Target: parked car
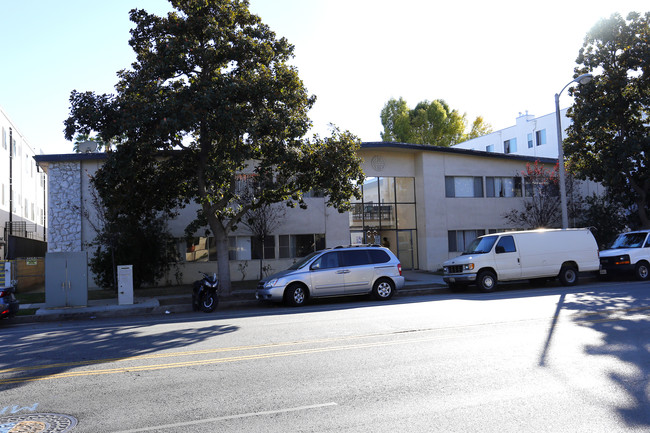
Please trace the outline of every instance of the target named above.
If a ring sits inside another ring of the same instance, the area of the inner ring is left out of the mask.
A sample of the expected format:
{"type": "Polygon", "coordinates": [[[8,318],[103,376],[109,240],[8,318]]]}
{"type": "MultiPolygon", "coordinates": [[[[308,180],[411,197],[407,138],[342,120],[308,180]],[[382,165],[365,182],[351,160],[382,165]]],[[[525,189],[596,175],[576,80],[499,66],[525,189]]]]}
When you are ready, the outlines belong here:
{"type": "Polygon", "coordinates": [[[388,249],[383,247],[362,245],[358,246],[339,247],[313,252],[284,271],[269,276],[258,283],[256,294],[258,300],[278,302],[282,301],[292,306],[302,305],[310,298],[372,293],[375,298],[381,300],[388,300],[400,289],[404,286],[401,265],[396,256],[388,249]]]}
{"type": "Polygon", "coordinates": [[[620,234],[612,244],[609,249],[599,252],[601,267],[600,275],[605,276],[613,274],[632,274],[636,279],[644,281],[650,279],[650,230],[642,230],[620,234]]]}
{"type": "Polygon", "coordinates": [[[19,309],[19,301],[14,297],[15,290],[12,286],[7,288],[0,288],[0,319],[12,316],[16,314],[19,309]]]}
{"type": "Polygon", "coordinates": [[[462,255],[443,263],[444,279],[452,290],[462,289],[470,284],[476,284],[481,292],[490,292],[495,290],[498,282],[528,279],[532,280],[558,278],[563,285],[571,286],[577,284],[580,272],[599,272],[598,245],[589,229],[568,229],[566,230],[542,230],[507,232],[482,236],[474,240],[462,255]]]}

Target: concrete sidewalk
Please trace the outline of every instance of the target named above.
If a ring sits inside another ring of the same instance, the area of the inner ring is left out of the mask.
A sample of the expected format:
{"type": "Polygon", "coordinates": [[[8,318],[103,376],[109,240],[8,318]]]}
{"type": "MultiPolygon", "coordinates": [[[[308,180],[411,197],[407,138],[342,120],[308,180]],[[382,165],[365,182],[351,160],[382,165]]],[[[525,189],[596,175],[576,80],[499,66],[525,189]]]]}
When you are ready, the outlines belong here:
{"type": "MultiPolygon", "coordinates": [[[[180,313],[192,312],[191,295],[184,294],[153,297],[135,297],[134,304],[126,305],[118,305],[118,299],[90,300],[85,307],[46,308],[45,304],[22,304],[20,309],[37,309],[34,315],[18,316],[8,319],[7,323],[28,323],[33,322],[116,317],[180,313]]],[[[440,275],[424,271],[404,271],[405,287],[396,294],[397,297],[412,296],[433,293],[446,290],[446,285],[440,275]]],[[[233,296],[228,298],[220,297],[218,309],[240,308],[258,305],[254,290],[241,290],[233,292],[233,296]]]]}

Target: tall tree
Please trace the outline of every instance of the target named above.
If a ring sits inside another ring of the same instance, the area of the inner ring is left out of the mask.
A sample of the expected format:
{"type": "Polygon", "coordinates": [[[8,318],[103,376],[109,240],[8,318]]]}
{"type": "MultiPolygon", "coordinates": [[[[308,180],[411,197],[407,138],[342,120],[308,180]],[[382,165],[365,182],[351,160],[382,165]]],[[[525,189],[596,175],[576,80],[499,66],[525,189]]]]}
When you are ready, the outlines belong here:
{"type": "MultiPolygon", "coordinates": [[[[166,190],[161,192],[171,202],[177,203],[192,199],[200,205],[199,217],[207,221],[216,243],[218,271],[224,293],[231,291],[227,236],[249,209],[284,200],[304,206],[301,193],[317,187],[327,192],[327,203],[343,211],[349,207],[349,197],[359,194],[356,185],[362,183],[363,175],[357,153],[361,141],[350,133],[334,129],[331,137],[304,138],[311,124],[307,114],[316,98],[308,95],[295,67],[289,65],[294,49],[284,38],[278,38],[257,16],[250,13],[247,0],[170,0],[175,10],[162,18],[140,10],[131,10],[130,16],[135,25],[130,43],[136,54],[132,69],[119,71],[115,95],[71,92],[71,114],[65,123],[66,138],[72,139],[75,133],[98,132],[105,141],[120,137],[115,152],[127,154],[148,164],[148,170],[135,169],[151,180],[164,178],[166,190]],[[237,191],[237,176],[244,170],[272,180],[252,201],[244,204],[237,191]]],[[[156,184],[136,185],[157,196],[156,184]]]]}
{"type": "Polygon", "coordinates": [[[479,115],[473,123],[470,133],[465,133],[467,126],[466,115],[460,113],[456,110],[452,110],[444,100],[438,99],[430,102],[426,100],[418,103],[415,108],[409,109],[406,102],[403,98],[396,99],[392,98],[385,104],[380,116],[384,130],[381,135],[383,141],[395,141],[407,143],[443,146],[450,146],[475,137],[491,132],[491,127],[479,115]]]}
{"type": "Polygon", "coordinates": [[[614,194],[628,198],[626,205],[634,205],[643,228],[650,228],[649,206],[650,194],[650,74],[650,14],[630,13],[625,20],[618,13],[598,22],[588,33],[577,59],[576,76],[586,73],[594,73],[595,77],[590,83],[576,87],[572,91],[576,103],[567,112],[573,123],[568,129],[568,134],[565,144],[565,154],[579,175],[600,182],[614,194]]]}

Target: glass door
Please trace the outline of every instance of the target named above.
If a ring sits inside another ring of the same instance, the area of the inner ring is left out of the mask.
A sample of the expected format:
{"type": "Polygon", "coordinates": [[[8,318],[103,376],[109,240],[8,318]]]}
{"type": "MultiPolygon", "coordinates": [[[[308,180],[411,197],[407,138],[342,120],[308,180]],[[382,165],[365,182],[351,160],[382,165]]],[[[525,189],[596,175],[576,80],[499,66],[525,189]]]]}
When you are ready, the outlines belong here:
{"type": "Polygon", "coordinates": [[[416,230],[401,230],[397,232],[398,238],[398,250],[397,255],[402,265],[402,268],[406,270],[418,269],[416,230]]]}

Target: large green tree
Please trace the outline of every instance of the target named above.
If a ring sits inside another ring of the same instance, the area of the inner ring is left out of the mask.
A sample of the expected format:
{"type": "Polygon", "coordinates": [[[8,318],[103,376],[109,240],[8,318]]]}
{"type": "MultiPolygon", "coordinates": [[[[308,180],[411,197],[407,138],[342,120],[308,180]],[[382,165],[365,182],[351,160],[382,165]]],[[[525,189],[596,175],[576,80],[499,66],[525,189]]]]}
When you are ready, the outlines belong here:
{"type": "Polygon", "coordinates": [[[443,146],[450,146],[475,137],[491,132],[491,127],[480,116],[476,118],[472,125],[470,132],[466,134],[467,124],[466,115],[451,109],[447,103],[441,99],[430,101],[425,100],[418,103],[415,108],[410,109],[403,98],[396,99],[391,98],[385,105],[381,112],[381,120],[384,130],[381,135],[383,141],[394,141],[407,143],[443,146]]]}
{"type": "Polygon", "coordinates": [[[627,197],[627,205],[632,205],[637,211],[642,227],[650,228],[649,208],[650,190],[650,14],[630,13],[625,20],[618,13],[598,22],[588,33],[577,59],[576,76],[586,73],[594,73],[594,78],[590,83],[576,87],[572,91],[576,103],[567,112],[573,123],[568,129],[568,136],[565,142],[565,154],[579,175],[602,183],[614,194],[620,197],[627,197]]]}
{"type": "MultiPolygon", "coordinates": [[[[302,192],[318,187],[328,193],[328,204],[343,210],[349,208],[349,198],[358,193],[357,185],[362,183],[363,175],[357,153],[361,141],[350,133],[334,129],[331,137],[304,138],[311,125],[307,113],[316,99],[308,94],[295,68],[289,64],[294,49],[285,38],[278,38],[257,16],[250,13],[247,0],[171,0],[174,10],[163,18],[141,10],[131,10],[130,16],[135,25],[130,43],[137,56],[131,69],[119,71],[115,94],[103,94],[71,92],[71,116],[65,122],[67,139],[72,139],[76,133],[98,132],[106,141],[120,137],[114,152],[127,155],[146,164],[147,169],[137,166],[132,169],[146,177],[135,186],[142,196],[158,197],[175,204],[191,199],[200,205],[199,217],[207,222],[216,244],[218,273],[225,293],[231,290],[227,237],[248,210],[269,203],[286,201],[303,205],[302,192]],[[271,180],[250,201],[244,202],[238,194],[238,175],[243,172],[271,180]]],[[[124,183],[123,188],[135,188],[124,183]]]]}

